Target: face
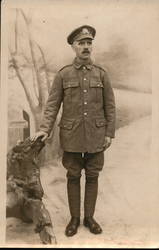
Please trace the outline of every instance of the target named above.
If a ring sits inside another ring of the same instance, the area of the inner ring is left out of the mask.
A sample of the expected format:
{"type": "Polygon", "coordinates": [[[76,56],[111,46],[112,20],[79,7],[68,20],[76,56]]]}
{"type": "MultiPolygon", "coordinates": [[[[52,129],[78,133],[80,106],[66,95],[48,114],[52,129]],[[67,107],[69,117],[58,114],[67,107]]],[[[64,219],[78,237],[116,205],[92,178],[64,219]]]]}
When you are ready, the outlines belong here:
{"type": "Polygon", "coordinates": [[[90,39],[83,39],[79,41],[74,41],[72,45],[72,47],[76,54],[76,56],[82,59],[89,59],[92,51],[92,40],[90,39]]]}

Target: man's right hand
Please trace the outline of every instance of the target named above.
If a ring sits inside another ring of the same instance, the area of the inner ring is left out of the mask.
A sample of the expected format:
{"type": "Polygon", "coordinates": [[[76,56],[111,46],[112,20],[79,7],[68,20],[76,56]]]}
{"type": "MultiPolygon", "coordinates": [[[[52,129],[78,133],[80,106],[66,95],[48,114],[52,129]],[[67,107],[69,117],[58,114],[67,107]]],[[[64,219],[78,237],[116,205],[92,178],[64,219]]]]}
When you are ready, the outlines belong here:
{"type": "Polygon", "coordinates": [[[36,132],[33,136],[30,136],[31,141],[35,141],[40,137],[42,137],[41,141],[45,141],[48,137],[48,134],[46,132],[42,131],[40,131],[36,132]]]}

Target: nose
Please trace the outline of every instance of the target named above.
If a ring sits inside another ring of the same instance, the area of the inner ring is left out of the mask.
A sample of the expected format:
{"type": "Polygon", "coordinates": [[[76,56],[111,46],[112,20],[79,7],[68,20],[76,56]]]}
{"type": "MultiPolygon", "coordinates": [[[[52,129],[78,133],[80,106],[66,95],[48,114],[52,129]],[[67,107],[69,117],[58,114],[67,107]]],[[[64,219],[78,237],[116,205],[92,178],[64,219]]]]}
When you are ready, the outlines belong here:
{"type": "Polygon", "coordinates": [[[85,42],[84,45],[84,49],[88,49],[88,47],[89,47],[87,42],[85,42]]]}

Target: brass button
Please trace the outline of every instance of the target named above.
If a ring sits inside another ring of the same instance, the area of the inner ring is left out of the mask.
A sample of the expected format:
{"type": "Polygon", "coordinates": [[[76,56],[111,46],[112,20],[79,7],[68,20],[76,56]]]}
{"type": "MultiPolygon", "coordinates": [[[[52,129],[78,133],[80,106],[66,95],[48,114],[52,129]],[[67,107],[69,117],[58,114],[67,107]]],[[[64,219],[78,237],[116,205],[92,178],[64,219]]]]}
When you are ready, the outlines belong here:
{"type": "Polygon", "coordinates": [[[87,112],[85,112],[84,114],[86,117],[87,113],[87,112]]]}
{"type": "Polygon", "coordinates": [[[85,77],[84,80],[87,80],[85,77]]]}
{"type": "Polygon", "coordinates": [[[84,102],[85,105],[87,105],[87,102],[84,102]]]}
{"type": "Polygon", "coordinates": [[[85,93],[88,91],[85,89],[82,91],[85,93]]]}

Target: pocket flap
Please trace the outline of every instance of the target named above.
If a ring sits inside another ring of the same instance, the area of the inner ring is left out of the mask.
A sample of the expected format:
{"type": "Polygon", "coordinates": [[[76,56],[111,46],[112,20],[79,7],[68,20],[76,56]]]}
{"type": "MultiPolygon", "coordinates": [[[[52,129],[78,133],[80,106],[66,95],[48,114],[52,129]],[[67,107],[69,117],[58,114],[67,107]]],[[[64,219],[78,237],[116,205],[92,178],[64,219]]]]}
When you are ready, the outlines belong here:
{"type": "Polygon", "coordinates": [[[99,81],[91,81],[90,83],[90,87],[92,87],[103,88],[103,83],[99,81]]]}
{"type": "Polygon", "coordinates": [[[103,118],[100,118],[96,119],[96,126],[98,127],[102,127],[106,125],[106,120],[103,118]]]}
{"type": "Polygon", "coordinates": [[[60,121],[59,126],[64,129],[71,130],[73,126],[74,120],[73,121],[65,120],[64,119],[60,121]]]}
{"type": "Polygon", "coordinates": [[[64,89],[68,88],[77,87],[79,86],[79,82],[77,81],[66,81],[68,82],[64,81],[63,86],[64,89]]]}

